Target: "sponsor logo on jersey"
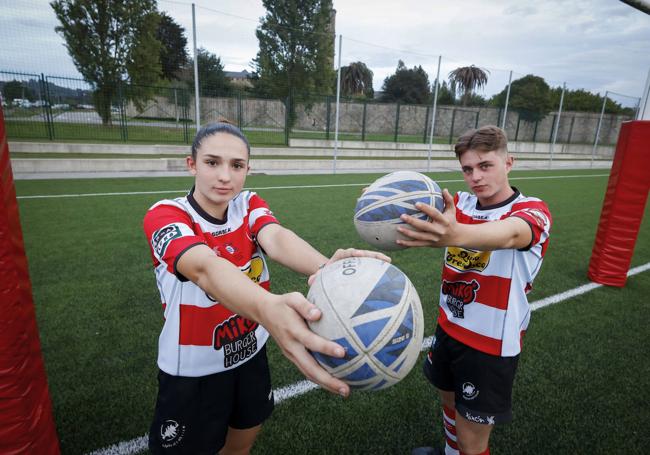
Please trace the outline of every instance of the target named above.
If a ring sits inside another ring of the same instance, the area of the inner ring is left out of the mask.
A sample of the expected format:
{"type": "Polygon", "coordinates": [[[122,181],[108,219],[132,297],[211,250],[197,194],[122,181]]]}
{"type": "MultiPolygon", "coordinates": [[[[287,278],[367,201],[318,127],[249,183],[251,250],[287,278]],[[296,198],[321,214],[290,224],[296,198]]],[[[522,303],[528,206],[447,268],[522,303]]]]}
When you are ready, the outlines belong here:
{"type": "Polygon", "coordinates": [[[215,350],[223,350],[224,358],[224,367],[229,368],[245,360],[254,355],[257,351],[257,340],[255,330],[259,325],[257,322],[251,321],[239,315],[234,315],[215,328],[214,335],[214,342],[213,346],[215,350]]]}
{"type": "Polygon", "coordinates": [[[226,228],[209,233],[214,237],[220,236],[231,232],[232,231],[232,227],[228,227],[226,228]]]}
{"type": "Polygon", "coordinates": [[[170,224],[154,232],[152,239],[152,246],[155,253],[158,258],[162,258],[169,244],[173,239],[181,237],[182,235],[181,231],[179,226],[175,224],[170,224]]]}
{"type": "Polygon", "coordinates": [[[464,306],[471,304],[475,300],[477,290],[481,287],[475,279],[470,282],[460,281],[451,282],[443,279],[442,289],[442,293],[446,295],[446,303],[455,318],[464,318],[464,306]]]}
{"type": "Polygon", "coordinates": [[[446,251],[445,263],[452,268],[461,272],[472,271],[482,272],[488,266],[491,255],[491,251],[479,251],[455,247],[448,247],[446,251]]]}
{"type": "Polygon", "coordinates": [[[249,263],[241,270],[254,282],[259,284],[264,269],[264,265],[263,260],[259,257],[253,257],[249,263]]]}
{"type": "Polygon", "coordinates": [[[465,400],[472,400],[478,396],[479,392],[477,388],[470,382],[465,382],[462,386],[462,395],[465,400]]]}
{"type": "Polygon", "coordinates": [[[161,425],[160,430],[161,443],[162,447],[166,449],[176,446],[180,443],[183,438],[185,431],[185,425],[180,425],[177,421],[170,419],[164,421],[161,425]]]}

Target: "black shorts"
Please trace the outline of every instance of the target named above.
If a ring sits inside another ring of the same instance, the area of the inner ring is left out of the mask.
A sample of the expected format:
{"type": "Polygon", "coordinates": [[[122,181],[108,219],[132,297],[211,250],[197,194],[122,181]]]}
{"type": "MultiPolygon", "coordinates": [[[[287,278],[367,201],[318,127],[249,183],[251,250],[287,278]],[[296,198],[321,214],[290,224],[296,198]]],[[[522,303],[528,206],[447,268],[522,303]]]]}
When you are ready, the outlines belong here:
{"type": "Polygon", "coordinates": [[[190,377],[172,376],[160,370],[158,378],[159,387],[153,422],[149,434],[149,450],[155,454],[216,454],[224,445],[228,428],[245,429],[254,427],[265,421],[273,411],[274,402],[265,347],[251,359],[239,367],[223,372],[201,377],[190,377]]]}
{"type": "Polygon", "coordinates": [[[455,404],[457,412],[468,420],[483,424],[505,423],[512,420],[512,390],[519,357],[504,357],[487,354],[467,346],[451,337],[437,325],[431,348],[424,362],[424,374],[433,385],[443,391],[453,391],[455,395],[455,404]]]}

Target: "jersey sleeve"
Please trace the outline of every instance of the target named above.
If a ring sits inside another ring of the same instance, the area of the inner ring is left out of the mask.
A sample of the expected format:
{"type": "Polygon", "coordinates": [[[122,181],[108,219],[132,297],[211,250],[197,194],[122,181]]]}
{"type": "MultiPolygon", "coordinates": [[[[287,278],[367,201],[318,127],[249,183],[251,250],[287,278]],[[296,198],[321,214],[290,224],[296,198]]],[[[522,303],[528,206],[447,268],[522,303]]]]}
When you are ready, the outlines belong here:
{"type": "Polygon", "coordinates": [[[253,194],[250,199],[249,204],[249,212],[248,221],[251,234],[256,237],[260,230],[265,226],[269,224],[279,224],[279,222],[270,209],[266,201],[256,194],[253,194]]]}
{"type": "Polygon", "coordinates": [[[206,243],[202,236],[197,236],[193,229],[193,222],[189,214],[181,208],[171,204],[160,203],[151,207],[144,217],[144,229],[155,266],[161,263],[165,264],[169,272],[174,274],[182,281],[188,280],[176,271],[176,264],[181,255],[190,248],[196,245],[206,243]]]}
{"type": "Polygon", "coordinates": [[[549,210],[546,204],[540,200],[535,200],[514,204],[510,216],[515,216],[524,219],[530,226],[532,234],[532,239],[530,245],[523,250],[527,250],[538,244],[546,241],[549,236],[552,223],[552,218],[549,210]]]}

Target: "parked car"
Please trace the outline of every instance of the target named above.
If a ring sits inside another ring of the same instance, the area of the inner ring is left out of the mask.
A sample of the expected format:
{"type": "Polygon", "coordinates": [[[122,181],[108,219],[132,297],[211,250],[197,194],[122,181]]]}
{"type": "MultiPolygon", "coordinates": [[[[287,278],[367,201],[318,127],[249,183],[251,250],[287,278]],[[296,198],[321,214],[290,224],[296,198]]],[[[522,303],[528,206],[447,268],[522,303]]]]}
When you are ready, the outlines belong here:
{"type": "Polygon", "coordinates": [[[16,98],[12,101],[12,106],[17,107],[28,108],[33,106],[32,101],[31,103],[28,99],[16,98]]]}

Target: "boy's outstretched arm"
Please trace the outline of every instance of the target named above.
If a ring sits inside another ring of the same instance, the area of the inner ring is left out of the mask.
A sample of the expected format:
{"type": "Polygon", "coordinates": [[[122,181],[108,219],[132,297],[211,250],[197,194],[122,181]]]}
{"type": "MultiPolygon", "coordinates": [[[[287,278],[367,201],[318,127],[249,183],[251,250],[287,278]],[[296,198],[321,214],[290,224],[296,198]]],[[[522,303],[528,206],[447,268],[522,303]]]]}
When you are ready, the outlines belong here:
{"type": "Polygon", "coordinates": [[[278,344],[286,357],[296,365],[306,378],[318,384],[330,392],[347,396],[350,390],[348,385],[326,372],[315,360],[308,351],[320,352],[335,357],[343,357],[345,353],[342,347],[313,333],[308,327],[304,319],[314,321],[320,319],[321,312],[301,294],[296,292],[279,295],[271,293],[253,282],[230,262],[218,256],[206,245],[196,245],[183,253],[177,261],[176,270],[186,278],[192,281],[211,296],[232,311],[263,325],[278,344]]]}
{"type": "Polygon", "coordinates": [[[480,224],[461,224],[456,219],[456,209],[453,198],[446,188],[442,193],[445,201],[445,210],[441,212],[429,205],[420,203],[416,204],[416,208],[429,215],[430,221],[420,220],[404,214],[400,218],[415,230],[399,227],[399,231],[411,240],[397,240],[398,244],[406,246],[422,246],[437,247],[456,246],[484,251],[500,249],[519,249],[528,247],[532,243],[533,235],[531,227],[524,219],[514,216],[502,220],[488,222],[480,224]]]}

